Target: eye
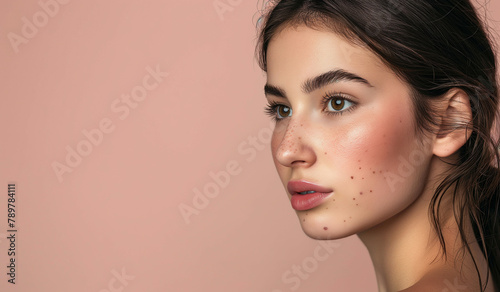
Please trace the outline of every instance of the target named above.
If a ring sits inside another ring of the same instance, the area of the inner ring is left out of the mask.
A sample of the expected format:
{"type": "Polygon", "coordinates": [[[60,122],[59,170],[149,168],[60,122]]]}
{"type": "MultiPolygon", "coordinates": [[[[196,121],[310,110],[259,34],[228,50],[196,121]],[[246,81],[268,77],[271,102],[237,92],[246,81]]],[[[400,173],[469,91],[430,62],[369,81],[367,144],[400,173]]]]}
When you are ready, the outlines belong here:
{"type": "Polygon", "coordinates": [[[279,105],[277,108],[277,113],[279,118],[285,118],[291,116],[292,110],[290,108],[283,105],[279,105]]]}
{"type": "MultiPolygon", "coordinates": [[[[326,114],[337,115],[342,115],[344,112],[353,110],[356,107],[357,103],[353,101],[349,96],[342,93],[327,93],[322,100],[323,110],[326,114]]],[[[264,109],[265,114],[269,115],[276,123],[286,118],[291,117],[292,113],[292,109],[285,105],[278,103],[272,100],[264,109]]]]}
{"type": "Polygon", "coordinates": [[[292,109],[289,107],[282,104],[280,104],[274,101],[272,101],[265,107],[264,112],[268,115],[275,121],[279,121],[285,118],[290,117],[292,113],[292,109]]]}
{"type": "Polygon", "coordinates": [[[345,95],[341,93],[335,93],[333,94],[328,94],[323,98],[323,102],[327,108],[328,109],[325,109],[327,113],[332,114],[341,114],[345,111],[349,111],[354,109],[353,108],[357,104],[350,99],[350,98],[345,95]]]}

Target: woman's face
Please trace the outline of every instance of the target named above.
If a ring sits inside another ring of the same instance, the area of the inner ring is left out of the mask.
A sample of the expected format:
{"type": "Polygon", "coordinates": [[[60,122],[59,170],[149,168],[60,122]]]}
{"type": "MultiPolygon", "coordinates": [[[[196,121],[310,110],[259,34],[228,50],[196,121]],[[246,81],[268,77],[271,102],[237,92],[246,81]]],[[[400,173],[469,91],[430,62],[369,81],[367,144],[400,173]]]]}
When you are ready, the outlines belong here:
{"type": "Polygon", "coordinates": [[[273,106],[270,114],[278,119],[273,134],[271,145],[274,163],[293,207],[296,211],[304,232],[312,238],[323,239],[341,238],[367,230],[403,211],[420,196],[424,188],[432,155],[430,143],[424,140],[424,147],[414,134],[414,118],[408,86],[403,82],[369,50],[351,44],[335,33],[301,26],[295,28],[287,28],[273,37],[268,47],[266,97],[273,106]],[[291,194],[315,188],[296,181],[304,181],[324,187],[308,194],[291,194]]]}

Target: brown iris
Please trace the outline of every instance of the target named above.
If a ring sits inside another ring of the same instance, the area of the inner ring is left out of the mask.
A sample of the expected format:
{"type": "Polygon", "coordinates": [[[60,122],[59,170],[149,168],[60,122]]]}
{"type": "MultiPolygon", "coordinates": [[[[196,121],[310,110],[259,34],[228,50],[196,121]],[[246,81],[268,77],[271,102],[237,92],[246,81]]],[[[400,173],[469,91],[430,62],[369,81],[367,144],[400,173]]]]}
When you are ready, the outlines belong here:
{"type": "Polygon", "coordinates": [[[345,100],[343,99],[333,99],[332,102],[332,108],[335,110],[339,111],[343,109],[345,105],[345,100]]]}
{"type": "Polygon", "coordinates": [[[283,106],[279,106],[278,109],[278,113],[280,117],[284,118],[289,116],[291,112],[291,109],[288,107],[283,106]]]}

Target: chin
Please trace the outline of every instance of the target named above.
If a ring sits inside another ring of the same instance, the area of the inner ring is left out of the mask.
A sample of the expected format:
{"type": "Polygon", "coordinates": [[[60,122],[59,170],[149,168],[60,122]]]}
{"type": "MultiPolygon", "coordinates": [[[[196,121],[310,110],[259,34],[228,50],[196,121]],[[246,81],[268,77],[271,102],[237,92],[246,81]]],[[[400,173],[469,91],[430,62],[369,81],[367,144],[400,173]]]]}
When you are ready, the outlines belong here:
{"type": "Polygon", "coordinates": [[[301,227],[304,233],[309,237],[313,239],[320,240],[332,240],[344,238],[353,235],[357,233],[354,227],[353,229],[352,223],[332,224],[331,221],[327,223],[319,218],[313,218],[309,215],[305,222],[304,222],[300,215],[299,217],[301,227]]]}

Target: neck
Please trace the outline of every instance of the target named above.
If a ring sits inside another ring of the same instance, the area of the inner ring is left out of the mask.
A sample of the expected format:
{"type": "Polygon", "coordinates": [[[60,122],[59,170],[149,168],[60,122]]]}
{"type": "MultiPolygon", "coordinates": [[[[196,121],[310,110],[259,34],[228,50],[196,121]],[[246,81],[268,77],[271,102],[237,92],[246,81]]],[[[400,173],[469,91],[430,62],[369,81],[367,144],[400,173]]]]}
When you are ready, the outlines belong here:
{"type": "MultiPolygon", "coordinates": [[[[455,275],[455,272],[449,273],[449,271],[460,271],[460,264],[454,265],[455,257],[461,246],[458,226],[454,219],[450,200],[451,194],[446,193],[441,204],[442,212],[441,230],[446,246],[446,258],[441,256],[442,252],[439,240],[428,214],[429,205],[435,189],[435,182],[431,182],[424,186],[424,191],[413,203],[401,212],[380,224],[368,230],[357,234],[368,250],[374,266],[379,292],[385,292],[400,291],[412,286],[418,282],[431,271],[447,271],[446,275],[455,275]]],[[[478,245],[471,244],[471,249],[480,269],[483,267],[481,272],[485,276],[485,262],[478,245]]],[[[469,254],[465,251],[464,266],[464,273],[468,276],[477,277],[475,269],[469,254]]],[[[434,173],[442,173],[443,169],[436,167],[430,171],[429,177],[436,177],[434,173]]],[[[443,283],[442,290],[447,287],[445,284],[446,278],[439,281],[443,283]]],[[[475,242],[474,237],[469,237],[468,242],[475,242]]],[[[453,284],[454,278],[447,280],[453,284]]],[[[452,187],[449,192],[453,192],[452,187]]]]}

